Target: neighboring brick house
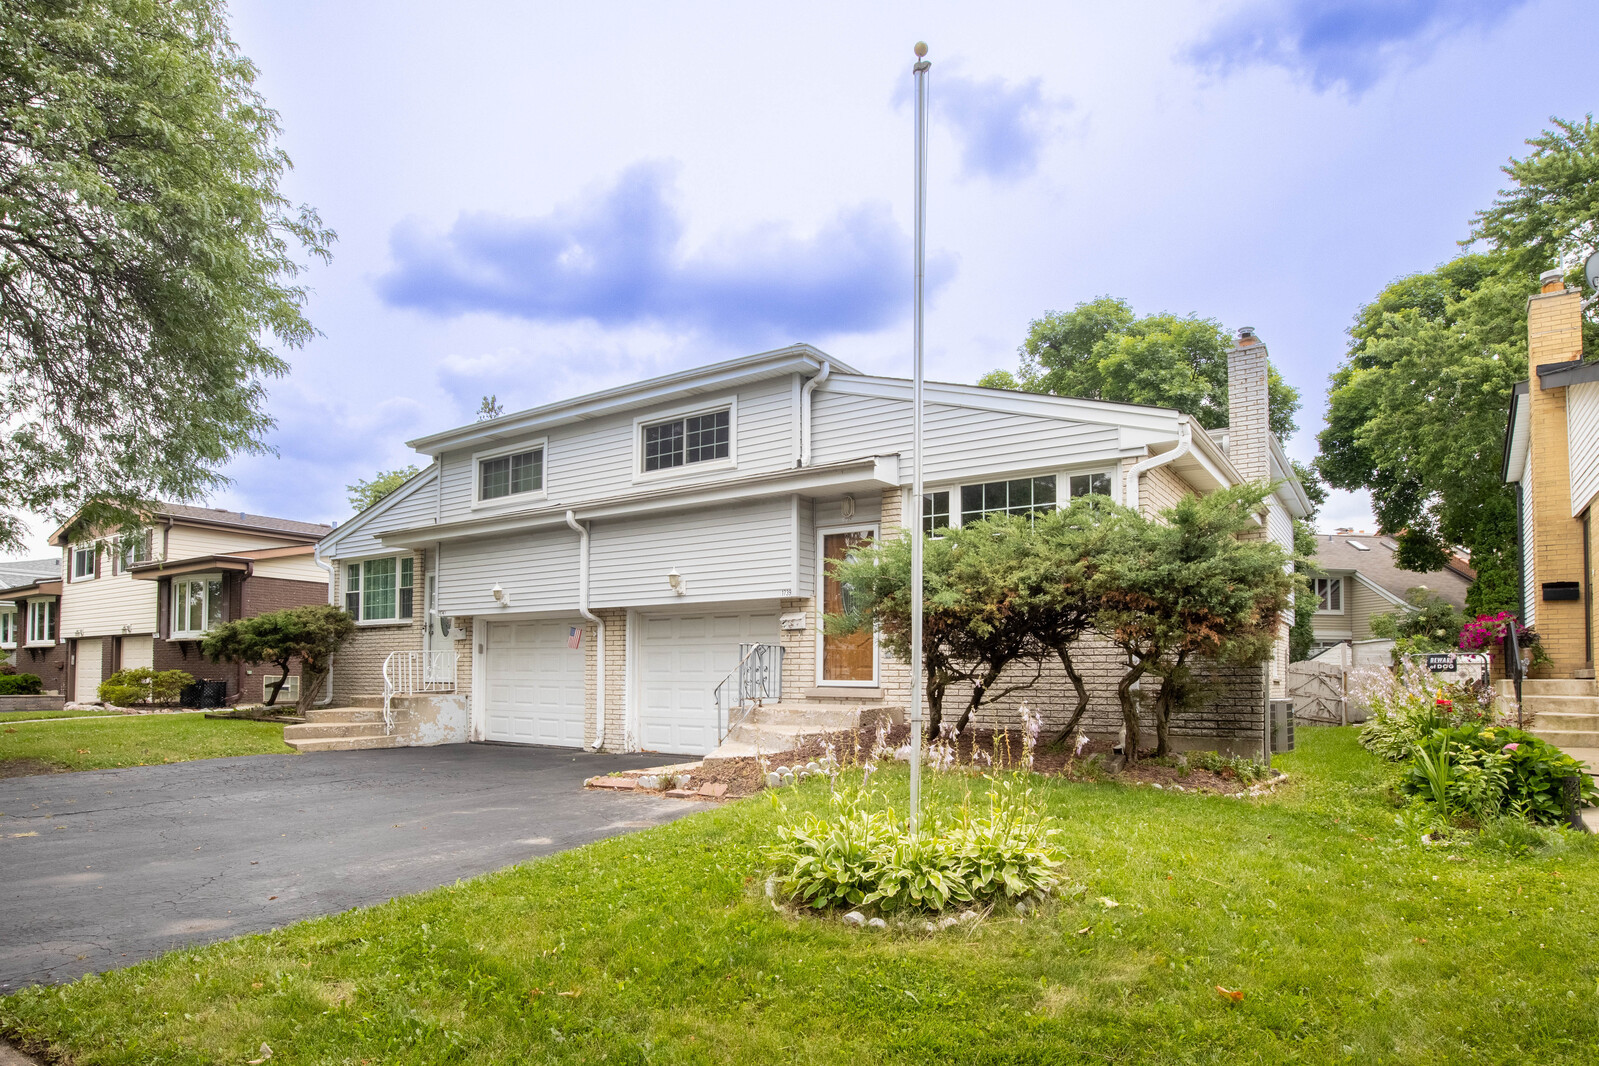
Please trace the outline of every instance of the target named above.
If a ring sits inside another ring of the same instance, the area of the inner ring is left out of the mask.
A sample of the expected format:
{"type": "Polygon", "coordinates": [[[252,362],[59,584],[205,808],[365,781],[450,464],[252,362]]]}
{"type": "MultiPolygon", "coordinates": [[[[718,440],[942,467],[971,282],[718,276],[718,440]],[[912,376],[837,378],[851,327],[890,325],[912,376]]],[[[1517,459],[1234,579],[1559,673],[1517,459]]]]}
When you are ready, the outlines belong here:
{"type": "MultiPolygon", "coordinates": [[[[907,666],[884,653],[870,634],[825,634],[820,620],[845,594],[824,564],[865,540],[897,534],[910,505],[911,382],[857,372],[807,345],[797,345],[505,415],[410,442],[431,464],[384,500],[340,527],[317,547],[336,570],[335,596],[361,626],[334,664],[336,701],[380,702],[386,689],[404,700],[407,721],[375,726],[383,743],[473,740],[697,754],[716,748],[730,716],[724,695],[741,663],[780,663],[781,702],[763,715],[852,714],[858,708],[904,709],[909,687],[907,666]]],[[[1292,522],[1310,507],[1269,425],[1266,347],[1247,329],[1229,355],[1231,428],[1210,433],[1176,410],[938,383],[926,385],[925,515],[928,527],[958,525],[992,514],[1045,511],[1075,496],[1100,493],[1152,516],[1186,495],[1261,479],[1275,484],[1259,535],[1292,548],[1292,522]]],[[[1215,669],[1211,698],[1172,726],[1176,745],[1261,753],[1268,698],[1284,694],[1289,622],[1285,617],[1274,661],[1266,668],[1215,669]]],[[[1121,674],[1110,646],[1087,641],[1081,655],[1094,698],[1087,731],[1115,738],[1121,724],[1113,686],[1121,674]]],[[[315,746],[360,746],[359,725],[330,715],[328,722],[292,727],[286,738],[315,746]]],[[[1064,677],[1050,675],[1025,698],[1051,722],[1069,710],[1064,677]]],[[[990,711],[1016,722],[1015,697],[990,711]]]]}
{"type": "Polygon", "coordinates": [[[61,588],[59,559],[0,562],[0,633],[0,660],[12,664],[19,672],[39,675],[46,691],[55,694],[64,694],[67,652],[59,634],[61,588]]]}
{"type": "Polygon", "coordinates": [[[1398,545],[1392,538],[1342,530],[1333,534],[1317,534],[1314,562],[1319,572],[1309,579],[1319,607],[1313,619],[1312,657],[1341,643],[1373,639],[1370,624],[1372,616],[1409,609],[1406,593],[1421,587],[1444,598],[1457,608],[1464,608],[1466,595],[1475,576],[1463,562],[1454,559],[1444,569],[1425,573],[1403,570],[1394,563],[1398,545]]]}
{"type": "MultiPolygon", "coordinates": [[[[54,533],[50,542],[63,550],[59,635],[65,649],[64,695],[75,702],[94,702],[100,681],[123,668],[181,669],[199,680],[224,682],[227,703],[257,702],[263,698],[263,677],[276,675],[276,668],[209,662],[200,651],[201,639],[218,624],[294,606],[328,602],[328,573],[314,558],[315,545],[332,527],[220,509],[156,503],[148,509],[136,534],[85,530],[70,521],[54,533]]],[[[281,698],[293,698],[292,687],[281,698]]]]}

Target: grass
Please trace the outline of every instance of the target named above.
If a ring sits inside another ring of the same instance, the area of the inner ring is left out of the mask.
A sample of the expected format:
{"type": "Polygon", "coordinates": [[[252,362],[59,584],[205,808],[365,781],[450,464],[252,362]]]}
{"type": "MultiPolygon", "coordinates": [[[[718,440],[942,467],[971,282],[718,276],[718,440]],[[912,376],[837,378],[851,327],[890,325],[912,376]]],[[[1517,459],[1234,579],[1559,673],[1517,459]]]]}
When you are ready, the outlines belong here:
{"type": "Polygon", "coordinates": [[[207,719],[199,713],[187,714],[126,716],[18,724],[0,723],[0,775],[4,775],[4,763],[16,760],[30,760],[64,770],[92,770],[240,755],[293,752],[283,741],[281,724],[234,720],[207,719]]]}
{"type": "MultiPolygon", "coordinates": [[[[762,896],[759,848],[783,813],[762,797],[408,898],[152,961],[65,987],[29,989],[0,1001],[0,1031],[78,1064],[244,1062],[269,1043],[274,1066],[315,1063],[1280,1063],[1580,1063],[1599,1055],[1599,847],[1574,834],[1531,835],[1521,858],[1482,843],[1426,847],[1386,803],[1385,768],[1355,745],[1352,730],[1301,730],[1302,751],[1280,759],[1294,782],[1273,799],[1244,801],[1097,784],[1036,784],[1062,822],[1072,878],[1086,890],[1026,922],[995,917],[968,933],[862,932],[776,913],[762,896]]],[[[791,809],[825,804],[825,782],[809,782],[783,794],[791,809]]],[[[963,780],[933,777],[929,789],[954,800],[963,780]]],[[[885,787],[903,789],[904,770],[891,769],[885,787]]]]}
{"type": "Polygon", "coordinates": [[[0,711],[0,723],[28,720],[41,720],[84,717],[104,716],[116,712],[108,712],[101,708],[78,708],[36,711],[0,711]]]}

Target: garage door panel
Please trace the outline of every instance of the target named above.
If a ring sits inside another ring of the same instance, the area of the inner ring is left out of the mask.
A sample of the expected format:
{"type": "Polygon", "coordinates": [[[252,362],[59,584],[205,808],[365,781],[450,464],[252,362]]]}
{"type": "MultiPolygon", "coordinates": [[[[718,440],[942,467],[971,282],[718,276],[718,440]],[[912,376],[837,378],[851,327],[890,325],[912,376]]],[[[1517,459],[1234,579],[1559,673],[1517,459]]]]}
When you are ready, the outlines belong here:
{"type": "Polygon", "coordinates": [[[713,689],[737,664],[741,642],[776,643],[780,637],[775,611],[755,611],[659,616],[642,619],[636,655],[639,666],[639,738],[644,749],[679,754],[702,754],[716,747],[718,722],[713,689]]]}
{"type": "Polygon", "coordinates": [[[586,667],[584,651],[567,647],[570,622],[559,620],[490,624],[486,647],[486,683],[485,738],[491,740],[576,747],[584,742],[586,667]]]}

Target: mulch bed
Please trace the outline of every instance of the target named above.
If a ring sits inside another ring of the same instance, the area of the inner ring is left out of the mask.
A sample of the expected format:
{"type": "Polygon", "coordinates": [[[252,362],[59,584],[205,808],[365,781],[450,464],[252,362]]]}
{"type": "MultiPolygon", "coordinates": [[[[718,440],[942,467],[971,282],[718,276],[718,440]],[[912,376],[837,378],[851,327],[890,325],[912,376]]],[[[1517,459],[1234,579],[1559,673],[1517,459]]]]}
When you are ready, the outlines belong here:
{"type": "MultiPolygon", "coordinates": [[[[1108,742],[1092,739],[1078,755],[1066,747],[1040,748],[1033,753],[1032,772],[1081,781],[1107,780],[1132,785],[1157,785],[1164,789],[1232,795],[1271,785],[1272,777],[1263,782],[1244,781],[1228,773],[1155,764],[1144,759],[1127,768],[1108,742]]],[[[831,753],[843,766],[861,765],[880,740],[875,730],[860,729],[839,731],[810,738],[791,750],[755,757],[709,761],[690,769],[692,791],[708,784],[726,785],[725,800],[748,796],[766,787],[765,773],[773,768],[801,766],[831,753]]],[[[971,730],[953,739],[954,765],[980,770],[1022,768],[1026,754],[1022,736],[1018,731],[971,730]]],[[[909,725],[890,727],[883,742],[891,750],[907,744],[910,734],[909,725]]]]}

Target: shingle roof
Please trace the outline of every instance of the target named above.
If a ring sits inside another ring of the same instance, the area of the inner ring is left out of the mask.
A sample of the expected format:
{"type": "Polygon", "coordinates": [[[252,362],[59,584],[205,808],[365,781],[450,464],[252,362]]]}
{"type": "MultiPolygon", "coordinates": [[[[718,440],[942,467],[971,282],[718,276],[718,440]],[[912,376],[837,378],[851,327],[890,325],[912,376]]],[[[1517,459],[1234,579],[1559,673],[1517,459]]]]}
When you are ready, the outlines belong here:
{"type": "Polygon", "coordinates": [[[155,508],[157,513],[180,519],[188,518],[197,521],[228,525],[234,527],[284,533],[319,538],[331,532],[333,527],[325,524],[304,522],[267,516],[255,515],[240,511],[175,504],[158,504],[155,508]]]}
{"type": "Polygon", "coordinates": [[[1399,569],[1395,564],[1396,543],[1390,538],[1357,534],[1317,534],[1314,562],[1323,569],[1331,571],[1353,571],[1402,600],[1408,590],[1420,586],[1440,595],[1457,607],[1464,607],[1466,593],[1472,583],[1466,576],[1450,568],[1426,573],[1399,569]]]}
{"type": "Polygon", "coordinates": [[[0,589],[9,589],[28,585],[38,581],[57,578],[60,573],[61,560],[58,556],[52,558],[33,560],[0,560],[0,589]]]}

